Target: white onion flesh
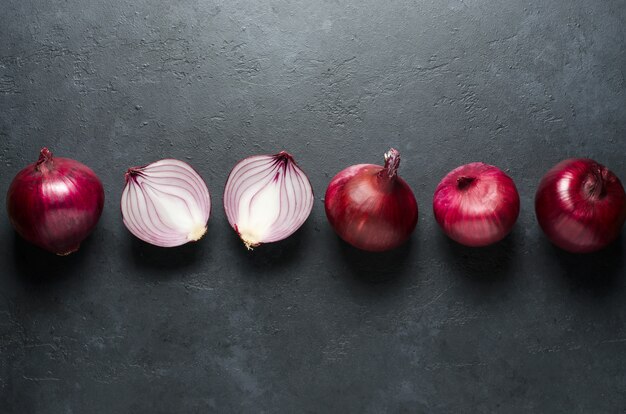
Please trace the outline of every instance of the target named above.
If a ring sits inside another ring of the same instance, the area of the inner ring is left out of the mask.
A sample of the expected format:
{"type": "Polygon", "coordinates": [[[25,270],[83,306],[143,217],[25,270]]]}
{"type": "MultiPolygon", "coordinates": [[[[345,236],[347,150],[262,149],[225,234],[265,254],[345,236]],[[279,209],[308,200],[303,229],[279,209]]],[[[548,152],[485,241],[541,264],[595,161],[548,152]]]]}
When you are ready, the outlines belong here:
{"type": "Polygon", "coordinates": [[[122,193],[121,208],[124,223],[131,233],[145,242],[162,247],[173,247],[199,240],[206,232],[211,206],[209,191],[205,183],[198,173],[188,164],[182,161],[173,159],[164,159],[142,167],[130,168],[126,174],[126,185],[122,193]]]}
{"type": "Polygon", "coordinates": [[[307,176],[296,164],[291,156],[285,152],[274,155],[262,155],[249,157],[239,162],[232,170],[227,181],[224,194],[224,207],[229,222],[249,249],[264,243],[275,242],[287,238],[302,226],[311,212],[314,200],[313,190],[307,176]]]}

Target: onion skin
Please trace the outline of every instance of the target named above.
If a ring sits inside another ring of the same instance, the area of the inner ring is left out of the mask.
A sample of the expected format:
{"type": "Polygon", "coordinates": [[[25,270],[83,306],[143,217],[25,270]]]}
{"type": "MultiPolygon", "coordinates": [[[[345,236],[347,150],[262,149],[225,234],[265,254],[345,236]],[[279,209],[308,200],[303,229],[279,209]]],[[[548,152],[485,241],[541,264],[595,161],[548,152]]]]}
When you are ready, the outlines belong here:
{"type": "Polygon", "coordinates": [[[386,165],[360,164],[349,167],[338,173],[329,183],[325,196],[325,211],[330,224],[342,239],[356,248],[373,252],[381,252],[396,248],[408,240],[416,225],[418,217],[418,206],[413,192],[409,186],[397,173],[399,162],[399,153],[392,148],[386,155],[386,165]]]}
{"type": "Polygon", "coordinates": [[[618,177],[606,167],[590,159],[569,159],[561,162],[552,168],[541,180],[535,198],[536,215],[541,228],[550,240],[558,247],[572,253],[589,253],[603,249],[615,240],[619,235],[626,219],[626,195],[623,186],[618,177]]]}
{"type": "Polygon", "coordinates": [[[447,174],[438,185],[434,194],[433,203],[433,209],[436,220],[446,234],[452,239],[461,244],[472,247],[486,246],[500,241],[510,233],[519,215],[520,209],[520,202],[519,195],[513,180],[499,168],[480,162],[475,162],[458,167],[447,174]]]}
{"type": "Polygon", "coordinates": [[[80,162],[68,158],[53,157],[48,148],[42,148],[39,160],[20,171],[10,185],[7,196],[7,208],[11,223],[19,235],[33,244],[58,255],[67,255],[78,250],[81,242],[93,231],[102,213],[104,202],[104,191],[101,181],[92,170],[80,162]]]}

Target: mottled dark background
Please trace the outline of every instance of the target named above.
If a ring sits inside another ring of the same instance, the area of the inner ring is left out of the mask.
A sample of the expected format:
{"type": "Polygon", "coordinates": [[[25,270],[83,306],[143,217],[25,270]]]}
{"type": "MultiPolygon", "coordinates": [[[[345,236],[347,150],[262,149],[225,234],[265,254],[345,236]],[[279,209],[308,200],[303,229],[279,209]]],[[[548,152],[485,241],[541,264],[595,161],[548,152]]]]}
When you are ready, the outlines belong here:
{"type": "Polygon", "coordinates": [[[0,221],[0,413],[203,413],[207,412],[284,413],[477,412],[614,413],[626,410],[626,240],[597,255],[573,256],[557,251],[543,236],[534,219],[533,194],[541,175],[565,156],[589,156],[607,165],[626,182],[625,39],[626,3],[622,0],[485,1],[477,0],[283,0],[155,1],[2,0],[0,19],[0,205],[13,176],[47,145],[59,156],[73,157],[91,166],[105,182],[107,202],[99,227],[78,253],[62,259],[37,250],[16,238],[2,207],[0,221]],[[322,198],[329,179],[341,169],[357,162],[382,162],[382,155],[392,144],[402,152],[401,174],[416,191],[421,219],[409,245],[386,255],[361,254],[340,242],[326,223],[322,198]],[[283,150],[292,152],[313,183],[317,200],[307,224],[289,240],[247,252],[228,226],[222,207],[222,190],[228,171],[240,157],[283,150]],[[185,159],[201,172],[213,194],[213,209],[207,237],[197,244],[169,250],[156,249],[133,238],[122,224],[118,207],[125,168],[166,157],[185,159]],[[517,181],[523,209],[513,234],[495,247],[475,250],[457,246],[441,235],[431,212],[431,196],[440,178],[453,167],[474,160],[500,165],[517,181]]]}

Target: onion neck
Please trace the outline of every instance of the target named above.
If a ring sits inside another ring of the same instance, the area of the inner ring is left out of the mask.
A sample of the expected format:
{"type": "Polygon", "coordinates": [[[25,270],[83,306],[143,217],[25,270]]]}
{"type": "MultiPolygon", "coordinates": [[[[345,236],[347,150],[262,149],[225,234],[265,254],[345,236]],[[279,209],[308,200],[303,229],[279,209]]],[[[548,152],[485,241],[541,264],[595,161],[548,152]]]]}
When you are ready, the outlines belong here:
{"type": "Polygon", "coordinates": [[[39,158],[36,164],[36,170],[40,172],[45,173],[49,172],[52,168],[53,156],[50,150],[46,147],[41,149],[39,158]]]}
{"type": "Polygon", "coordinates": [[[274,155],[274,160],[275,158],[276,163],[281,164],[285,166],[290,162],[293,162],[293,158],[290,154],[285,151],[278,152],[280,153],[274,155]]]}
{"type": "Polygon", "coordinates": [[[605,197],[607,193],[606,185],[608,180],[608,169],[600,167],[596,167],[591,173],[587,175],[583,182],[583,191],[585,195],[589,198],[594,199],[601,199],[605,197]]]}
{"type": "Polygon", "coordinates": [[[130,167],[125,174],[125,181],[127,182],[130,180],[136,181],[136,177],[140,176],[142,175],[140,167],[130,167]]]}
{"type": "Polygon", "coordinates": [[[458,178],[457,179],[457,188],[460,190],[465,190],[469,188],[476,180],[476,178],[474,177],[466,176],[462,176],[458,178]]]}
{"type": "Polygon", "coordinates": [[[379,177],[388,179],[389,181],[394,180],[397,176],[397,171],[399,167],[400,163],[400,152],[393,148],[391,148],[384,154],[385,162],[384,167],[379,173],[379,177]]]}

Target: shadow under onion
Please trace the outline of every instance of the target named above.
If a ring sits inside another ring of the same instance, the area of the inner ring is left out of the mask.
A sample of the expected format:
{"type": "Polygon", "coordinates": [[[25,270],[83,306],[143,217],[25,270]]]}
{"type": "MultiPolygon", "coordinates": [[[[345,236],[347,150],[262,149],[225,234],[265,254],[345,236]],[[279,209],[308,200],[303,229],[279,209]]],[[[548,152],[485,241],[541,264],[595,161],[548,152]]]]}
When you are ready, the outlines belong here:
{"type": "Polygon", "coordinates": [[[196,242],[192,242],[176,247],[160,247],[147,243],[128,233],[127,237],[131,239],[130,244],[130,259],[138,266],[153,271],[154,273],[174,276],[173,270],[179,270],[188,268],[198,264],[202,255],[204,247],[199,244],[210,244],[209,240],[204,240],[207,236],[196,242]]]}
{"type": "Polygon", "coordinates": [[[626,253],[626,246],[623,240],[623,236],[620,237],[604,249],[597,252],[577,254],[564,251],[546,240],[546,248],[550,250],[549,255],[562,268],[564,277],[571,290],[582,290],[602,296],[614,292],[616,288],[620,286],[619,279],[626,276],[623,272],[623,264],[626,253]]]}
{"type": "Polygon", "coordinates": [[[413,247],[413,238],[411,237],[399,247],[385,252],[371,252],[358,249],[345,242],[340,237],[334,236],[340,256],[347,265],[350,272],[354,279],[375,284],[398,280],[408,275],[408,271],[407,262],[413,247]]]}
{"type": "Polygon", "coordinates": [[[79,250],[66,256],[60,256],[40,248],[23,239],[17,233],[13,232],[14,236],[12,246],[13,250],[12,254],[17,272],[16,277],[18,283],[24,285],[50,285],[75,279],[81,279],[85,274],[85,264],[92,253],[90,248],[91,242],[91,237],[89,237],[81,243],[79,250]]]}
{"type": "Polygon", "coordinates": [[[443,232],[439,232],[439,244],[442,248],[447,260],[457,272],[476,282],[490,284],[501,283],[510,278],[513,269],[511,265],[515,258],[517,245],[516,241],[517,235],[514,230],[502,240],[489,246],[479,247],[469,247],[458,243],[446,236],[443,232]]]}
{"type": "Polygon", "coordinates": [[[248,250],[238,235],[229,227],[228,248],[233,250],[237,259],[235,264],[241,267],[244,272],[250,272],[257,274],[260,272],[271,274],[273,272],[289,266],[295,262],[302,250],[303,246],[310,242],[310,226],[308,219],[294,234],[283,240],[271,243],[262,244],[256,247],[252,250],[248,250]]]}

